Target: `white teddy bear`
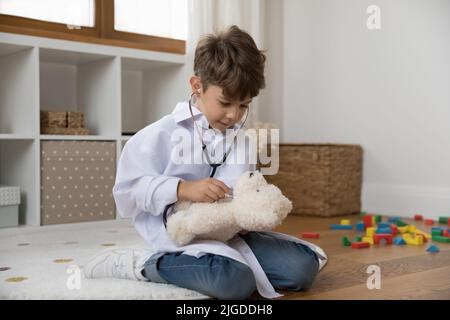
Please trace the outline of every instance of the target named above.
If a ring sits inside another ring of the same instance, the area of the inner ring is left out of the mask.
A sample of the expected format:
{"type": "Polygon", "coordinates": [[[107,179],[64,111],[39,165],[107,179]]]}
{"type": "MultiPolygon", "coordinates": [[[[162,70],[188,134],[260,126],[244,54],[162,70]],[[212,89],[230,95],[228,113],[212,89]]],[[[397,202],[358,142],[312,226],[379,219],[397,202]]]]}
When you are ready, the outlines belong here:
{"type": "Polygon", "coordinates": [[[177,245],[182,246],[196,239],[203,239],[225,241],[230,239],[241,230],[254,231],[269,231],[281,223],[292,209],[292,204],[275,185],[268,184],[263,175],[258,171],[247,172],[239,177],[233,191],[233,198],[220,200],[213,203],[195,203],[183,201],[176,203],[173,214],[167,219],[167,230],[170,237],[177,245]]]}

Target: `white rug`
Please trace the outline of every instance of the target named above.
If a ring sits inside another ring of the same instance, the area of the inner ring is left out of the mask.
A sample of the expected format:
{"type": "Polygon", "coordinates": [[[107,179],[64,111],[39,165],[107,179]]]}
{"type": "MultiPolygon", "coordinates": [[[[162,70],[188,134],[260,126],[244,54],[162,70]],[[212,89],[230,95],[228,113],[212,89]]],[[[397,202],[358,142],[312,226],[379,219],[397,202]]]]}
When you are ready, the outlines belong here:
{"type": "Polygon", "coordinates": [[[112,221],[71,224],[39,227],[25,227],[0,229],[0,299],[203,299],[208,297],[196,292],[170,285],[119,279],[85,279],[82,270],[83,265],[95,254],[106,249],[125,247],[140,248],[147,247],[128,220],[110,220],[112,221]]]}

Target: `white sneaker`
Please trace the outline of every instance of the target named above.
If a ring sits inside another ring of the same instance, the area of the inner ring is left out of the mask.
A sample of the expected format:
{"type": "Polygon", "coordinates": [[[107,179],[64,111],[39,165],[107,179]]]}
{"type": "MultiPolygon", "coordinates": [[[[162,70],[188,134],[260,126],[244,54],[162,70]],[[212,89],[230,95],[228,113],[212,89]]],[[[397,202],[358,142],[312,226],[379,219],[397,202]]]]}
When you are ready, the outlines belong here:
{"type": "Polygon", "coordinates": [[[116,249],[114,250],[110,250],[101,253],[93,257],[84,267],[84,273],[86,278],[114,278],[136,280],[146,280],[135,267],[135,263],[137,256],[137,251],[130,249],[124,249],[122,250],[116,249]]]}

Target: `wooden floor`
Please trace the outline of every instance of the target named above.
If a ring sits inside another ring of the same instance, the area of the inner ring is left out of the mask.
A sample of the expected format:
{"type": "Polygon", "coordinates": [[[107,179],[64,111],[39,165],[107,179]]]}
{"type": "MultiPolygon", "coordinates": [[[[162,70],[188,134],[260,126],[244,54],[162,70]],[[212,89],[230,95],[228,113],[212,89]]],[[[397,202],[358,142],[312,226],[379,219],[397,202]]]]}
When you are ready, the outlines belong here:
{"type": "MultiPolygon", "coordinates": [[[[440,249],[440,253],[432,254],[426,252],[427,244],[420,246],[398,246],[394,245],[382,246],[374,246],[368,249],[354,249],[342,246],[341,237],[348,234],[350,240],[360,233],[353,231],[330,231],[330,224],[337,223],[344,218],[350,219],[353,223],[361,220],[361,216],[355,216],[332,218],[317,218],[293,216],[289,216],[281,226],[276,231],[296,236],[303,232],[320,232],[320,239],[307,239],[323,248],[329,257],[329,261],[319,274],[312,288],[304,292],[294,292],[278,291],[285,295],[280,299],[426,299],[450,299],[450,244],[437,243],[440,249]],[[366,273],[368,265],[378,265],[381,269],[381,289],[369,290],[365,284],[370,274],[366,273]]],[[[426,226],[421,222],[405,219],[404,221],[414,224],[421,230],[429,231],[430,227],[426,226]]],[[[259,299],[256,293],[252,298],[259,299]]]]}

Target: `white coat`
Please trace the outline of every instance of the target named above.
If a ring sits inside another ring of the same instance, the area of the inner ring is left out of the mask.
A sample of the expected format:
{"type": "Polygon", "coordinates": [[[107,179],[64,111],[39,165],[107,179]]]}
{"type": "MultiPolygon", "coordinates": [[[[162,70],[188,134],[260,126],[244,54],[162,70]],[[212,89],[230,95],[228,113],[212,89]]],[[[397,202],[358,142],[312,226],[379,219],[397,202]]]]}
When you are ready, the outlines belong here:
{"type": "MultiPolygon", "coordinates": [[[[180,180],[195,180],[209,177],[211,168],[206,162],[201,164],[179,164],[172,161],[171,152],[177,142],[172,140],[172,134],[175,130],[183,128],[189,131],[193,138],[199,139],[193,125],[187,102],[177,104],[172,113],[153,123],[136,133],[124,146],[117,169],[116,182],[113,189],[113,193],[119,214],[125,218],[131,218],[137,231],[152,248],[152,254],[156,252],[179,252],[196,257],[200,257],[207,253],[221,255],[231,258],[247,265],[251,268],[255,276],[258,291],[263,297],[272,298],[280,296],[274,289],[251,250],[241,237],[236,236],[227,243],[209,240],[197,240],[185,246],[179,247],[172,242],[167,233],[163,221],[163,212],[166,205],[177,202],[177,186],[180,180]]],[[[234,144],[226,163],[217,168],[214,178],[219,179],[232,188],[237,178],[246,171],[255,169],[254,165],[244,164],[228,164],[228,159],[232,159],[233,154],[242,144],[234,144]]],[[[284,234],[271,232],[277,237],[305,244],[315,251],[319,257],[320,270],[327,261],[327,256],[321,248],[311,243],[284,234]]],[[[192,110],[197,124],[204,130],[208,130],[209,124],[205,116],[193,105],[192,110]]],[[[208,135],[211,141],[205,141],[210,153],[213,149],[212,145],[219,146],[225,137],[222,133],[214,136],[208,135]]],[[[220,159],[224,155],[221,148],[212,159],[220,159]]],[[[233,129],[232,133],[238,129],[238,123],[233,129]]],[[[148,257],[144,257],[141,261],[145,262],[148,257]]]]}

